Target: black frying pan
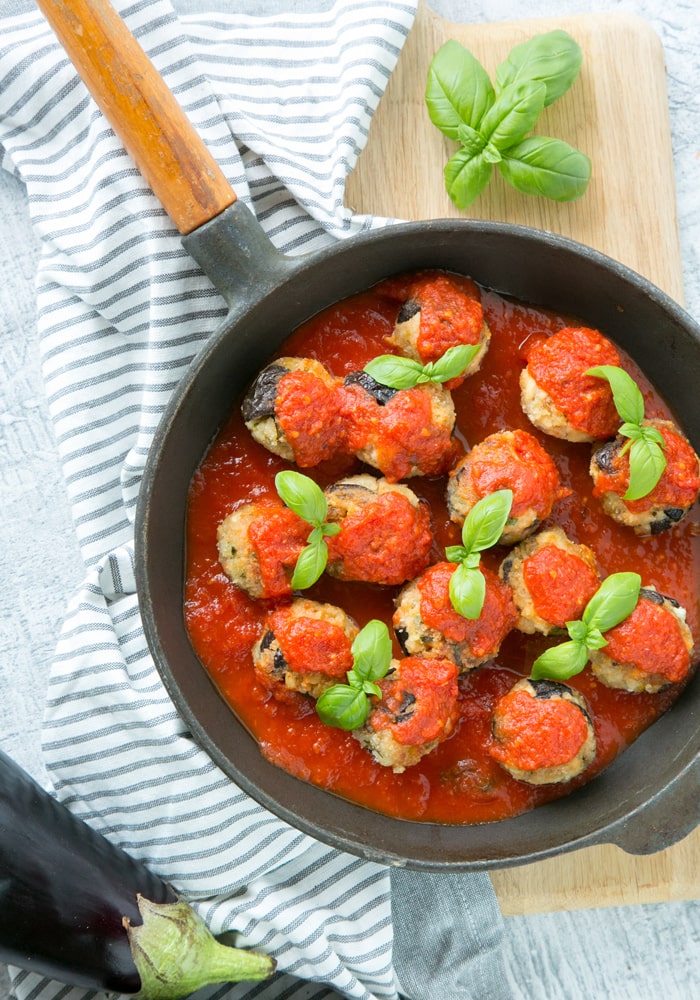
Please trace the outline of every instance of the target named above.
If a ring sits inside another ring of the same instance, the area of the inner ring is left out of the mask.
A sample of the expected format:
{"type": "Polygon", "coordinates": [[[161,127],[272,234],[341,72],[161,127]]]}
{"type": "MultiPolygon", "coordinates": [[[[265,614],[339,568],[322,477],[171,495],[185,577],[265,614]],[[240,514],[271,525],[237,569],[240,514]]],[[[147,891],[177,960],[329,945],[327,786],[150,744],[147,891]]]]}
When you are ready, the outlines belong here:
{"type": "Polygon", "coordinates": [[[191,478],[236,399],[289,333],[319,310],[392,274],[423,268],[440,268],[468,275],[481,284],[530,303],[572,315],[603,331],[628,351],[668,400],[696,449],[700,447],[700,326],[653,284],[596,251],[550,233],[504,224],[453,220],[400,225],[362,235],[312,255],[291,258],[278,254],[246,207],[241,205],[142,51],[105,0],[38,0],[76,67],[182,235],[184,244],[227,301],[229,313],[176,390],[154,438],[141,488],[136,525],[137,583],[147,641],[169,694],[197,740],[228,775],[254,799],[291,824],[326,843],[377,862],[429,869],[487,869],[530,862],[592,844],[614,843],[631,853],[649,853],[665,848],[693,830],[700,820],[700,678],[696,676],[674,707],[601,774],[573,794],[513,819],[481,826],[461,827],[396,820],[364,809],[288,775],[262,758],[254,739],[223,700],[192,650],[183,619],[186,499],[191,478]]]}

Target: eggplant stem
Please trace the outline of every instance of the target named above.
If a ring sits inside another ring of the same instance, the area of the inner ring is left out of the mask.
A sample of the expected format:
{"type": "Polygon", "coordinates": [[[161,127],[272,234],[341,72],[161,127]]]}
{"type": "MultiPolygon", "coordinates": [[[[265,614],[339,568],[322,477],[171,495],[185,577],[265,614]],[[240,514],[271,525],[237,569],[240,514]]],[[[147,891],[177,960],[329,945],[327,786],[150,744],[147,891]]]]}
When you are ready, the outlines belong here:
{"type": "Polygon", "coordinates": [[[275,971],[276,963],[271,957],[223,945],[215,939],[199,916],[182,899],[172,903],[153,903],[139,894],[137,902],[143,923],[134,926],[126,916],[123,922],[127,933],[134,962],[141,978],[141,989],[137,995],[138,1000],[173,1000],[190,995],[206,985],[245,981],[259,981],[267,978],[275,971]]]}

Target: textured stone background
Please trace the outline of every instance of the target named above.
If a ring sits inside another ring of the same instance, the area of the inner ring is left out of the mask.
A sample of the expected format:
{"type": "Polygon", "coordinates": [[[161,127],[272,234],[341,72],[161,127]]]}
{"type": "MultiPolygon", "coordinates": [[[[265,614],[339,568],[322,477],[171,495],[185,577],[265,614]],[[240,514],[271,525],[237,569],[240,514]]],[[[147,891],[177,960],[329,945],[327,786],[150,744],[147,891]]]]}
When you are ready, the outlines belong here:
{"type": "MultiPolygon", "coordinates": [[[[0,553],[0,746],[40,781],[46,780],[38,748],[45,684],[66,601],[83,574],[44,400],[35,327],[33,286],[37,248],[31,230],[23,187],[0,171],[0,553]]],[[[507,918],[507,948],[513,1000],[658,1000],[689,1000],[700,995],[700,900],[684,903],[594,910],[507,918]]],[[[466,22],[611,11],[635,13],[647,19],[660,34],[666,54],[687,309],[700,319],[700,5],[697,0],[530,0],[525,5],[514,0],[433,0],[432,7],[446,18],[466,22]]],[[[249,0],[239,5],[252,13],[330,8],[331,0],[249,0]]],[[[7,981],[0,966],[0,998],[9,997],[7,981]]],[[[212,0],[211,8],[226,8],[229,4],[212,0]]]]}

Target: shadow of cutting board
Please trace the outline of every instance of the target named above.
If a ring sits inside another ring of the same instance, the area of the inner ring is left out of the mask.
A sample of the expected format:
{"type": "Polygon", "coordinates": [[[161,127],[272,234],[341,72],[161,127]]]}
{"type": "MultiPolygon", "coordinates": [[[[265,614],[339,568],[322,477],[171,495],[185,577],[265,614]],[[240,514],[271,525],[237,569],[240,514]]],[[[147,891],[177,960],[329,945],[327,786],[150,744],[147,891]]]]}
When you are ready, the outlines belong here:
{"type": "MultiPolygon", "coordinates": [[[[412,220],[468,216],[529,225],[577,239],[630,266],[682,303],[683,287],[663,50],[658,37],[643,20],[623,15],[586,15],[568,18],[471,25],[449,23],[423,5],[374,118],[367,143],[347,184],[346,204],[355,211],[412,220]],[[585,51],[582,72],[569,92],[544,112],[535,131],[563,139],[590,155],[594,172],[585,196],[566,206],[521,194],[507,186],[496,170],[488,187],[466,213],[457,212],[444,190],[442,167],[456,147],[430,123],[423,98],[429,63],[440,45],[453,37],[474,53],[491,75],[513,46],[538,33],[558,28],[569,31],[585,51]]],[[[504,914],[511,914],[700,898],[700,830],[655,856],[634,857],[613,846],[590,848],[528,866],[493,872],[492,879],[504,914]]]]}

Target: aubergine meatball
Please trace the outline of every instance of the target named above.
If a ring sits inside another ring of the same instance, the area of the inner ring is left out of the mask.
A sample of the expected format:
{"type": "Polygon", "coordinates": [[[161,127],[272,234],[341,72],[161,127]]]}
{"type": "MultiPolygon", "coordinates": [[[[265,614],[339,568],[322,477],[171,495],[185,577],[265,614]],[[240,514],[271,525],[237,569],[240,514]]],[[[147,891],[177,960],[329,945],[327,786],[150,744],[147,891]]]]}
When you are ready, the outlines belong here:
{"type": "Polygon", "coordinates": [[[608,439],[616,433],[620,425],[611,390],[607,381],[585,374],[589,368],[601,365],[620,366],[620,358],[614,346],[597,331],[586,328],[564,328],[533,347],[528,354],[527,364],[520,377],[522,408],[532,423],[546,434],[573,442],[589,442],[608,439]]]}
{"type": "Polygon", "coordinates": [[[591,668],[596,677],[608,687],[635,693],[655,693],[686,678],[690,669],[694,645],[692,633],[686,621],[686,611],[674,599],[661,594],[652,588],[642,588],[635,609],[624,621],[603,635],[608,645],[590,652],[591,668]]]}
{"type": "Polygon", "coordinates": [[[270,612],[265,619],[263,634],[253,647],[252,655],[257,677],[279,700],[285,700],[286,692],[298,692],[316,699],[330,687],[345,680],[347,673],[353,666],[352,644],[359,631],[357,623],[340,608],[333,605],[301,598],[270,612]]]}
{"type": "Polygon", "coordinates": [[[531,634],[537,632],[547,635],[555,628],[564,628],[568,621],[579,620],[587,604],[596,592],[600,582],[595,554],[587,546],[573,543],[559,526],[543,531],[519,544],[502,563],[499,572],[501,577],[511,588],[519,616],[517,627],[520,631],[531,634]]]}
{"type": "Polygon", "coordinates": [[[493,743],[489,750],[490,755],[515,779],[533,785],[543,785],[569,781],[583,773],[596,757],[596,742],[594,730],[586,702],[582,695],[567,685],[555,681],[523,679],[497,702],[492,721],[493,743]]]}
{"type": "Polygon", "coordinates": [[[636,500],[623,500],[629,485],[630,468],[629,459],[629,441],[620,435],[593,449],[590,470],[594,483],[593,495],[601,500],[604,511],[618,523],[631,527],[638,536],[656,535],[678,524],[686,515],[697,499],[700,488],[700,462],[693,448],[673,422],[659,419],[643,420],[644,425],[657,429],[663,437],[666,467],[657,484],[646,496],[636,500]]]}
{"type": "Polygon", "coordinates": [[[336,392],[341,382],[333,377],[320,362],[308,358],[282,357],[267,366],[257,377],[243,400],[242,407],[243,418],[254,439],[269,451],[302,467],[313,467],[345,450],[345,431],[336,392]]]}
{"type": "Polygon", "coordinates": [[[420,277],[410,285],[407,296],[402,305],[389,341],[403,354],[424,364],[437,361],[453,346],[476,345],[478,351],[463,374],[447,383],[448,389],[454,389],[467,377],[478,371],[490,343],[491,333],[484,317],[479,288],[470,279],[451,274],[431,273],[420,277]]]}
{"type": "Polygon", "coordinates": [[[397,598],[393,624],[396,636],[405,654],[446,659],[453,662],[465,673],[496,657],[504,639],[517,624],[518,616],[510,589],[497,575],[485,567],[480,567],[486,582],[485,600],[479,619],[468,619],[459,614],[452,606],[449,593],[450,580],[456,568],[455,563],[441,562],[431,566],[418,578],[403,588],[397,598]]]}
{"type": "Polygon", "coordinates": [[[373,707],[365,724],[353,732],[354,736],[372,755],[376,762],[399,773],[416,764],[453,733],[458,719],[458,685],[456,664],[445,660],[410,657],[400,660],[392,660],[389,672],[379,683],[382,694],[381,699],[373,699],[373,707]]]}
{"type": "Polygon", "coordinates": [[[497,490],[510,489],[514,494],[510,514],[500,539],[500,544],[513,544],[532,534],[550,514],[555,503],[572,492],[562,486],[557,468],[552,458],[532,435],[522,430],[507,430],[490,435],[472,448],[450,473],[447,489],[447,504],[451,520],[460,525],[478,501],[497,490]]]}
{"type": "Polygon", "coordinates": [[[346,377],[342,393],[342,419],[347,432],[348,450],[362,461],[376,469],[390,482],[416,476],[439,476],[447,473],[459,456],[461,447],[453,434],[455,422],[455,408],[450,392],[441,385],[426,383],[407,389],[395,390],[378,383],[365,372],[355,372],[346,377]]]}
{"type": "Polygon", "coordinates": [[[217,531],[217,546],[220,565],[231,581],[255,599],[289,597],[292,593],[290,583],[298,557],[307,543],[310,526],[290,510],[280,504],[257,502],[244,505],[236,509],[219,524],[217,531]]]}
{"type": "Polygon", "coordinates": [[[327,537],[328,557],[327,571],[331,575],[344,581],[359,581],[389,586],[401,584],[422,572],[430,562],[433,543],[430,508],[407,487],[368,475],[357,475],[338,481],[325,489],[328,508],[327,521],[341,527],[338,534],[327,537]]]}

